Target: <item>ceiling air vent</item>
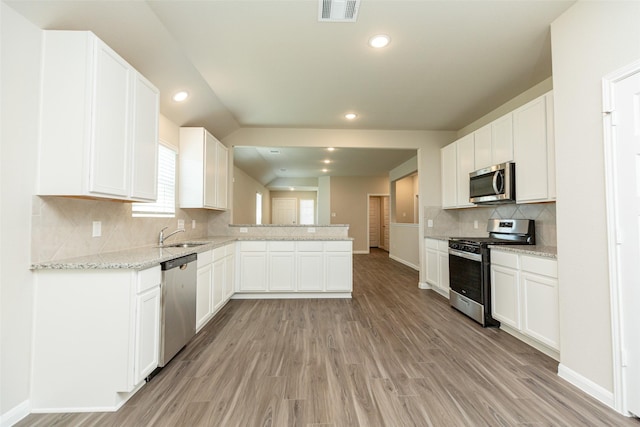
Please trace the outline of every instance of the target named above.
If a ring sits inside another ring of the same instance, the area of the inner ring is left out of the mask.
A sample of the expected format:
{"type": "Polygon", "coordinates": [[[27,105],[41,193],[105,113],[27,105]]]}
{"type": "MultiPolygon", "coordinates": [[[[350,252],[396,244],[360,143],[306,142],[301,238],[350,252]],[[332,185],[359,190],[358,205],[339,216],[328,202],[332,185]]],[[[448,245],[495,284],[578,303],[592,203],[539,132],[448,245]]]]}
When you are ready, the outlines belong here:
{"type": "Polygon", "coordinates": [[[356,22],[358,10],[361,0],[319,0],[319,22],[356,22]]]}

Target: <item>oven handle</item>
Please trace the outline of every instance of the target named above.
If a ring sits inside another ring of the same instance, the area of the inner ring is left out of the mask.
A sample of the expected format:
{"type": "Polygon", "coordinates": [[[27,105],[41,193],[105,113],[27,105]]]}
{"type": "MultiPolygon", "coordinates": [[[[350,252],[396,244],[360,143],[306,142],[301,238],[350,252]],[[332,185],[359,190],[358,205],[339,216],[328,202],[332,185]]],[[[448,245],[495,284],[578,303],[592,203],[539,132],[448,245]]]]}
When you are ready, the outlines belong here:
{"type": "Polygon", "coordinates": [[[448,251],[449,255],[457,256],[460,257],[474,261],[481,262],[482,258],[480,254],[473,254],[449,248],[448,251]]]}

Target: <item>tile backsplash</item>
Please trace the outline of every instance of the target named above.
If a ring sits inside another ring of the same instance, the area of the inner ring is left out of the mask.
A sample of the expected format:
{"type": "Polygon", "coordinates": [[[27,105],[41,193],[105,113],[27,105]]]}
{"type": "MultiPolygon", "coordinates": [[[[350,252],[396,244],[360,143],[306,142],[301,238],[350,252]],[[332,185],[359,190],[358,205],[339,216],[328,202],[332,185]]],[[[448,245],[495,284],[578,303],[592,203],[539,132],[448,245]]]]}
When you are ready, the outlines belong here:
{"type": "Polygon", "coordinates": [[[487,235],[486,227],[488,220],[497,218],[534,219],[536,228],[536,244],[546,246],[557,246],[556,231],[556,203],[540,203],[538,204],[506,204],[487,207],[479,207],[463,209],[451,209],[445,210],[438,206],[426,206],[424,212],[425,225],[429,219],[433,221],[433,227],[425,227],[425,236],[449,236],[481,237],[487,235]],[[473,227],[476,220],[479,228],[473,227]]]}
{"type": "Polygon", "coordinates": [[[178,220],[184,220],[185,231],[170,238],[174,241],[195,239],[213,235],[227,235],[230,212],[211,211],[200,209],[177,209],[176,218],[134,218],[131,214],[131,203],[98,200],[34,196],[32,203],[32,245],[31,250],[32,262],[44,262],[79,256],[95,254],[151,245],[157,242],[159,230],[167,226],[166,234],[178,228],[178,220]],[[94,221],[101,221],[101,237],[92,237],[92,225],[94,221]],[[192,229],[192,220],[196,220],[196,227],[192,229]]]}

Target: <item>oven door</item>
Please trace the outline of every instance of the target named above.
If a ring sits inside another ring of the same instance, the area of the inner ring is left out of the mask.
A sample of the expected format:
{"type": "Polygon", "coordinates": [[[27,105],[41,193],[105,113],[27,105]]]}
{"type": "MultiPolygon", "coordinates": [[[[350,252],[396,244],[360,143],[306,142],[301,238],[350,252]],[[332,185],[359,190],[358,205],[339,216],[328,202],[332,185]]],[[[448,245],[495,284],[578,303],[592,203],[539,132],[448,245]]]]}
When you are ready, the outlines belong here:
{"type": "Polygon", "coordinates": [[[473,254],[449,248],[449,264],[450,288],[457,293],[479,304],[484,304],[483,294],[482,263],[482,259],[480,254],[473,254]]]}

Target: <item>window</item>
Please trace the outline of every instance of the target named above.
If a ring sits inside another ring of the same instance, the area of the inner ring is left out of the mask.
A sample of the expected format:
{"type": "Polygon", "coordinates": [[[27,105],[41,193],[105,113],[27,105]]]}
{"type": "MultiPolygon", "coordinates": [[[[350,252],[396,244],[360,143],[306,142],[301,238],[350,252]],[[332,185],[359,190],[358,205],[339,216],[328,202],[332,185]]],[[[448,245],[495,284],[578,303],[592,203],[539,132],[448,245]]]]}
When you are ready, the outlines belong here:
{"type": "Polygon", "coordinates": [[[262,194],[260,193],[256,193],[256,224],[262,224],[262,194]]]}
{"type": "Polygon", "coordinates": [[[132,203],[132,217],[175,217],[175,195],[176,173],[176,150],[159,143],[158,158],[158,180],[157,199],[155,203],[132,203]]]}
{"type": "Polygon", "coordinates": [[[300,199],[300,224],[302,225],[315,224],[315,204],[313,199],[300,199]]]}

